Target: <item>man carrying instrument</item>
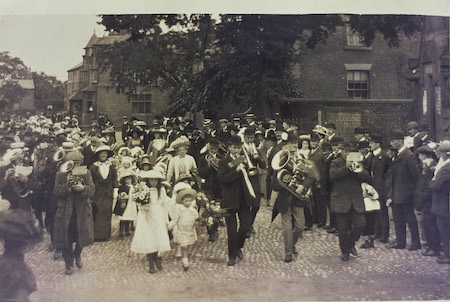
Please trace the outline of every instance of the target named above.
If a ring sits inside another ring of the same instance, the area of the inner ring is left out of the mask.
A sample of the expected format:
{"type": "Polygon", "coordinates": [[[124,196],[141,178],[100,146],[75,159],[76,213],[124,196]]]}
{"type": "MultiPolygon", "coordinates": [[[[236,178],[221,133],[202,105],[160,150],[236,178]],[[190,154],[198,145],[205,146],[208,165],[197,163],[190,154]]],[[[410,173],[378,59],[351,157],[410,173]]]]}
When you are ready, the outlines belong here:
{"type": "Polygon", "coordinates": [[[256,234],[253,226],[256,216],[260,208],[261,192],[261,188],[260,177],[258,168],[262,169],[266,169],[266,164],[259,153],[254,142],[255,136],[255,129],[252,127],[247,127],[244,132],[244,142],[242,148],[243,153],[247,160],[249,177],[254,191],[256,196],[248,199],[252,200],[251,206],[252,220],[252,226],[250,231],[251,232],[247,234],[247,238],[249,238],[250,234],[256,234]]]}
{"type": "MultiPolygon", "coordinates": [[[[307,201],[300,199],[284,187],[289,184],[284,185],[276,178],[277,172],[275,171],[272,183],[272,189],[275,191],[279,191],[279,194],[275,204],[275,208],[281,215],[284,241],[285,251],[285,255],[284,262],[293,262],[293,256],[298,254],[295,245],[302,235],[305,225],[304,207],[307,206],[307,201]]],[[[289,154],[290,158],[289,161],[296,162],[298,141],[296,134],[290,133],[286,144],[282,148],[282,152],[289,154]]],[[[311,177],[306,176],[301,184],[297,184],[296,192],[301,193],[312,185],[317,180],[311,177]]],[[[292,172],[291,179],[295,177],[294,171],[289,171],[292,172]]]]}
{"type": "Polygon", "coordinates": [[[204,179],[205,183],[202,185],[202,189],[203,189],[211,195],[212,199],[220,199],[221,197],[220,185],[217,176],[218,163],[222,157],[218,154],[220,142],[216,139],[212,138],[209,143],[208,151],[204,155],[199,158],[198,164],[198,168],[200,177],[204,179]]]}
{"type": "Polygon", "coordinates": [[[244,159],[240,154],[242,149],[242,143],[240,137],[236,136],[231,136],[228,145],[229,154],[219,162],[217,176],[218,177],[222,192],[221,207],[228,210],[228,214],[225,218],[227,228],[228,246],[228,266],[234,266],[236,262],[236,258],[243,259],[243,249],[247,233],[251,230],[252,216],[250,209],[252,201],[246,197],[249,191],[253,191],[250,181],[247,174],[247,168],[243,165],[244,159]],[[238,227],[238,217],[239,219],[239,230],[238,227]]]}

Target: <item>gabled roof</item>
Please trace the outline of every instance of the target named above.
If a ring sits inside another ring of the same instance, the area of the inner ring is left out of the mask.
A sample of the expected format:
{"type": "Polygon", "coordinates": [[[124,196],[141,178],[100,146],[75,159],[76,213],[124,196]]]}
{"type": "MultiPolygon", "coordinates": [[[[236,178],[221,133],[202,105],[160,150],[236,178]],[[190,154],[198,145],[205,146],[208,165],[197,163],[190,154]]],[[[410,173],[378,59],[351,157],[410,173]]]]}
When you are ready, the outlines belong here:
{"type": "Polygon", "coordinates": [[[109,34],[111,35],[99,38],[98,39],[95,43],[95,45],[111,45],[117,42],[122,42],[127,40],[132,35],[128,34],[109,34]]]}
{"type": "Polygon", "coordinates": [[[84,92],[96,92],[97,90],[97,85],[95,84],[90,84],[89,86],[81,90],[84,92]]]}
{"type": "MultiPolygon", "coordinates": [[[[34,80],[32,79],[14,79],[8,81],[13,81],[18,83],[19,84],[21,88],[26,89],[35,89],[34,80]]],[[[7,81],[2,79],[1,81],[0,79],[0,87],[2,87],[4,82],[7,81]]]]}
{"type": "Polygon", "coordinates": [[[82,94],[81,90],[77,90],[76,92],[69,97],[69,101],[76,100],[82,100],[82,94]]]}
{"type": "Polygon", "coordinates": [[[69,72],[74,70],[77,69],[81,68],[83,66],[83,62],[81,62],[79,63],[68,70],[67,71],[69,72]]]}
{"type": "Polygon", "coordinates": [[[95,33],[94,33],[85,47],[84,47],[85,49],[88,48],[92,47],[99,39],[96,35],[95,33]]]}

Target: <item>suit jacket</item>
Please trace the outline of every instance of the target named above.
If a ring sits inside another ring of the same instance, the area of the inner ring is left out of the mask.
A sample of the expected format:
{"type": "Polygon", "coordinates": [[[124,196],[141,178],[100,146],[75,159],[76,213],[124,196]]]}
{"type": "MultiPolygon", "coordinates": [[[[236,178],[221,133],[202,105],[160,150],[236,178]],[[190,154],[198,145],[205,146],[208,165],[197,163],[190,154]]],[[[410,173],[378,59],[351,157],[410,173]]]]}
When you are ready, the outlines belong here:
{"type": "Polygon", "coordinates": [[[450,163],[446,163],[441,169],[439,169],[430,183],[429,186],[432,192],[432,201],[431,212],[438,215],[448,217],[449,215],[449,204],[450,182],[450,163]]]}
{"type": "Polygon", "coordinates": [[[230,167],[229,164],[232,160],[231,156],[228,156],[219,161],[217,176],[221,187],[222,196],[221,203],[221,207],[230,209],[237,210],[243,207],[251,207],[251,200],[247,200],[246,195],[246,186],[242,172],[238,172],[235,167],[230,167]]]}
{"type": "Polygon", "coordinates": [[[331,195],[331,200],[330,211],[336,213],[340,213],[344,214],[349,212],[352,207],[354,208],[356,212],[361,213],[365,212],[365,209],[363,195],[361,187],[361,183],[364,182],[369,183],[371,179],[366,169],[359,173],[355,173],[349,170],[346,164],[346,160],[341,156],[331,161],[330,174],[330,179],[333,183],[333,187],[331,195]]]}
{"type": "Polygon", "coordinates": [[[213,198],[221,198],[221,194],[220,185],[217,176],[217,172],[214,168],[209,165],[207,159],[206,161],[205,156],[201,156],[203,157],[200,157],[198,163],[198,168],[199,174],[204,180],[205,178],[205,185],[201,187],[204,188],[209,191],[210,191],[213,196],[213,198]]]}
{"type": "Polygon", "coordinates": [[[380,201],[386,201],[385,182],[385,176],[389,168],[391,161],[389,157],[385,151],[381,149],[381,153],[376,156],[372,154],[369,160],[369,171],[372,177],[372,184],[378,193],[380,201]]]}
{"type": "Polygon", "coordinates": [[[415,185],[420,175],[420,170],[416,155],[406,148],[396,156],[392,162],[390,167],[386,175],[387,179],[387,198],[391,198],[394,203],[413,203],[413,198],[415,185]]]}

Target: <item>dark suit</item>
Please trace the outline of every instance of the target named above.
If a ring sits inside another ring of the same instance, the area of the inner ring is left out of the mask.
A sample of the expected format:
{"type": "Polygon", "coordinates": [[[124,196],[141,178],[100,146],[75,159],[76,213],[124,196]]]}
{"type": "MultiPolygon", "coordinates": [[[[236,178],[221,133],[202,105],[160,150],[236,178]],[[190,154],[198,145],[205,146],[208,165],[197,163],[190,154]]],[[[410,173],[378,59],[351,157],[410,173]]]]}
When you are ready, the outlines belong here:
{"type": "Polygon", "coordinates": [[[369,171],[372,177],[372,184],[374,188],[375,188],[379,195],[380,208],[381,208],[380,212],[376,212],[375,223],[375,235],[380,237],[382,241],[387,242],[389,235],[389,220],[388,209],[386,205],[385,180],[385,175],[388,171],[391,160],[385,151],[381,150],[381,152],[375,156],[373,153],[369,159],[369,171]]]}
{"type": "Polygon", "coordinates": [[[420,175],[420,170],[418,164],[416,155],[407,148],[404,148],[393,160],[391,166],[386,175],[387,179],[387,191],[388,189],[387,198],[392,198],[394,225],[395,223],[396,241],[397,246],[402,247],[406,246],[406,225],[407,223],[411,234],[411,245],[416,247],[420,246],[420,241],[417,221],[414,212],[414,207],[413,203],[414,197],[414,191],[415,185],[420,175]]]}
{"type": "Polygon", "coordinates": [[[435,177],[431,181],[429,186],[432,192],[432,201],[431,212],[436,215],[439,234],[442,245],[442,252],[444,255],[444,257],[449,257],[449,240],[450,236],[449,223],[449,205],[450,183],[450,164],[448,163],[436,172],[435,177]]]}
{"type": "Polygon", "coordinates": [[[322,226],[326,224],[327,217],[326,212],[326,203],[325,168],[325,159],[323,155],[323,151],[321,147],[319,147],[314,150],[311,153],[309,160],[313,161],[316,165],[318,169],[320,177],[317,183],[312,187],[314,206],[315,210],[314,217],[318,222],[318,224],[322,226]]]}
{"type": "Polygon", "coordinates": [[[251,228],[252,219],[250,209],[251,201],[246,198],[246,187],[242,173],[237,171],[235,167],[230,167],[229,164],[232,160],[231,156],[228,156],[221,160],[220,160],[217,174],[221,187],[222,194],[221,207],[225,209],[228,209],[229,215],[225,217],[227,227],[228,245],[228,255],[229,259],[236,259],[239,249],[243,248],[247,234],[251,228]],[[239,218],[239,231],[237,228],[237,215],[239,218]]]}
{"type": "Polygon", "coordinates": [[[370,182],[370,175],[364,170],[359,173],[352,172],[346,165],[346,159],[341,156],[331,161],[330,174],[330,179],[333,183],[333,187],[331,195],[331,200],[330,211],[335,213],[336,217],[336,226],[338,231],[340,248],[342,253],[348,255],[355,243],[359,238],[365,226],[365,209],[361,185],[362,182],[370,182]]]}

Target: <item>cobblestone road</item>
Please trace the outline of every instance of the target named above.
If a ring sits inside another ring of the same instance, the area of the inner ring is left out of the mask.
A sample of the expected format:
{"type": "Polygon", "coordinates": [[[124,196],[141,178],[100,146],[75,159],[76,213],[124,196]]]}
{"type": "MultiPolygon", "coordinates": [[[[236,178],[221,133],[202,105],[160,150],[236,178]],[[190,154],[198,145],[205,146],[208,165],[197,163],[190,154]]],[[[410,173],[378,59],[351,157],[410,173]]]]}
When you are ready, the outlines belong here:
{"type": "Polygon", "coordinates": [[[435,258],[422,257],[420,251],[394,250],[388,249],[386,245],[376,242],[376,248],[368,250],[359,250],[359,257],[346,262],[341,262],[337,237],[317,228],[305,233],[303,238],[297,245],[300,254],[293,263],[283,263],[284,253],[281,225],[279,216],[270,226],[271,208],[262,206],[256,221],[256,234],[246,242],[245,258],[232,267],[226,267],[226,229],[222,226],[219,240],[214,243],[208,243],[205,231],[201,227],[198,242],[191,249],[190,270],[184,273],[180,262],[175,257],[173,251],[163,256],[164,269],[155,274],[149,274],[146,257],[129,252],[131,238],[118,238],[116,220],[113,227],[114,236],[110,242],[96,243],[83,251],[84,268],[69,276],[64,275],[64,262],[60,260],[54,261],[48,249],[49,237],[27,254],[26,260],[38,279],[38,292],[31,295],[32,301],[275,301],[322,300],[403,300],[450,299],[450,265],[438,265],[435,258]]]}

